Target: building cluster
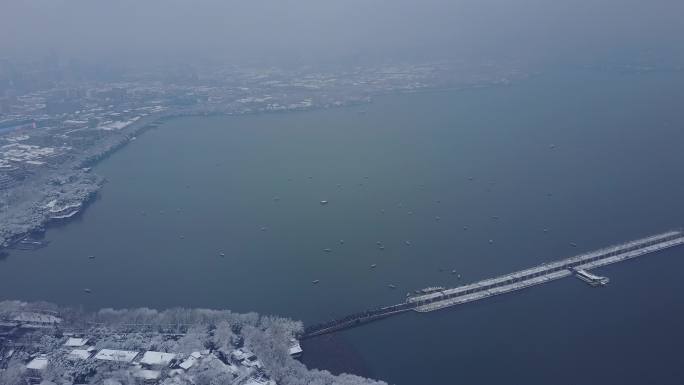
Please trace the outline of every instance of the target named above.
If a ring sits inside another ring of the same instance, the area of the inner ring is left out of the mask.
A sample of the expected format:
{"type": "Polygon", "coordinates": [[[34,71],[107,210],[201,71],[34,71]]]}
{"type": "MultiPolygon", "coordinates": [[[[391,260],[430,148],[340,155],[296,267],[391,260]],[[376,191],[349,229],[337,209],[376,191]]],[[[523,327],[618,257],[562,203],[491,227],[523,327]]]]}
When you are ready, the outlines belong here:
{"type": "Polygon", "coordinates": [[[311,70],[253,69],[231,67],[206,69],[190,76],[130,73],[113,80],[93,79],[83,80],[65,79],[59,76],[47,77],[48,71],[35,71],[23,74],[18,69],[9,70],[0,66],[0,189],[11,187],[12,182],[30,177],[39,168],[57,168],[68,161],[83,157],[108,139],[121,136],[121,131],[150,116],[196,114],[240,114],[325,108],[369,102],[374,95],[397,91],[411,91],[441,87],[467,87],[506,83],[512,78],[521,76],[519,72],[488,69],[466,74],[460,66],[441,64],[425,65],[400,65],[373,67],[357,67],[338,71],[316,72],[311,70]]]}
{"type": "MultiPolygon", "coordinates": [[[[176,341],[184,337],[183,333],[147,335],[140,346],[141,336],[136,333],[121,333],[109,334],[97,329],[78,332],[68,331],[58,313],[39,310],[14,313],[0,320],[0,375],[12,365],[21,367],[21,375],[27,384],[83,384],[95,382],[117,385],[128,379],[138,384],[196,384],[201,376],[220,377],[225,384],[246,385],[277,385],[266,372],[263,364],[256,355],[244,346],[203,347],[190,352],[153,350],[153,346],[159,346],[160,341],[176,341]],[[139,347],[135,349],[123,349],[118,346],[107,346],[113,341],[124,341],[128,339],[137,339],[139,347]]],[[[292,337],[289,352],[294,358],[303,353],[298,341],[292,337]]]]}
{"type": "MultiPolygon", "coordinates": [[[[276,385],[275,381],[271,380],[263,370],[263,366],[256,356],[245,349],[236,349],[225,359],[221,359],[218,355],[207,349],[186,354],[155,351],[140,351],[109,349],[95,349],[87,338],[77,337],[66,337],[63,347],[56,352],[52,351],[50,355],[41,353],[33,354],[26,364],[26,376],[29,381],[40,384],[52,360],[57,361],[67,360],[73,362],[77,361],[88,364],[93,368],[112,365],[125,371],[138,382],[148,384],[156,384],[170,378],[177,378],[183,383],[193,383],[192,379],[203,366],[210,366],[214,369],[218,368],[233,378],[231,384],[242,385],[276,385]]],[[[117,384],[116,378],[104,378],[111,384],[117,384]]],[[[60,367],[69,367],[63,362],[59,362],[60,367]]],[[[6,358],[11,358],[13,352],[9,351],[6,358]]]]}

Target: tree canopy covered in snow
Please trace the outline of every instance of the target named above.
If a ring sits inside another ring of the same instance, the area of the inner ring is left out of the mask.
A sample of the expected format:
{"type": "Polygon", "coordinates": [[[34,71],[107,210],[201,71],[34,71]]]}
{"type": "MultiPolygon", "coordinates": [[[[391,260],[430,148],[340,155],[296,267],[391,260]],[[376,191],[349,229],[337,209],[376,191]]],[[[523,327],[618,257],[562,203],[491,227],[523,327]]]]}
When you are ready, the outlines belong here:
{"type": "Polygon", "coordinates": [[[165,385],[209,385],[240,384],[252,378],[258,379],[265,384],[294,385],[380,385],[384,383],[349,374],[335,375],[323,370],[311,370],[290,355],[293,338],[302,333],[303,326],[301,322],[273,316],[261,316],[255,313],[238,314],[227,310],[193,309],[176,308],[162,311],[147,308],[129,309],[104,309],[92,313],[72,308],[60,308],[52,304],[6,301],[0,303],[0,320],[18,325],[22,332],[0,341],[0,353],[9,351],[8,346],[15,346],[10,357],[0,362],[0,383],[4,385],[24,384],[27,377],[35,377],[61,385],[78,383],[124,385],[140,383],[141,375],[152,373],[159,376],[157,383],[165,385]],[[136,359],[118,362],[98,359],[95,353],[104,349],[127,351],[136,353],[136,359]],[[157,365],[141,362],[140,357],[144,352],[171,353],[174,357],[170,364],[157,365]],[[89,342],[79,351],[88,358],[75,358],[72,347],[64,347],[67,338],[77,336],[89,342]],[[48,367],[39,371],[27,369],[27,364],[38,356],[48,359],[48,367]],[[34,322],[29,329],[25,320],[34,322]]]}

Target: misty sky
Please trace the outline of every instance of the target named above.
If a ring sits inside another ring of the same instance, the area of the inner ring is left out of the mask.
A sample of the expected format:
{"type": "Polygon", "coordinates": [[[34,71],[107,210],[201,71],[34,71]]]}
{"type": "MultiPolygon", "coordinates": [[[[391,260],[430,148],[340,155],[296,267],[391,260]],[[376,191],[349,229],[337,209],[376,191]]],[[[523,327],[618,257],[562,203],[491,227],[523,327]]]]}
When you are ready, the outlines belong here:
{"type": "Polygon", "coordinates": [[[684,30],[684,1],[680,0],[414,0],[241,0],[0,0],[0,57],[53,53],[99,60],[135,61],[144,60],[200,62],[204,60],[239,62],[258,60],[274,64],[283,61],[329,61],[365,58],[418,59],[428,60],[447,58],[505,58],[554,61],[583,60],[606,60],[613,56],[650,55],[660,58],[682,56],[684,30]]]}

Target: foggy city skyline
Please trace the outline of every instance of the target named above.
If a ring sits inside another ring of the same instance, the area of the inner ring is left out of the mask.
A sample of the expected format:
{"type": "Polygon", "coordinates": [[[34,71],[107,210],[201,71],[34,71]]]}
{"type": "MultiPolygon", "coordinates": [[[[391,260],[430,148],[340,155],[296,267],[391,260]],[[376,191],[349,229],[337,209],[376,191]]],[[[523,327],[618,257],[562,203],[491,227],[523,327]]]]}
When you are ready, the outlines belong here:
{"type": "Polygon", "coordinates": [[[503,59],[555,64],[627,59],[640,60],[661,60],[665,57],[681,58],[684,51],[678,39],[684,32],[680,19],[684,11],[682,1],[662,0],[645,3],[637,0],[552,2],[539,0],[524,0],[513,2],[502,0],[473,1],[352,0],[341,2],[306,0],[269,1],[169,0],[132,1],[36,0],[24,1],[4,0],[0,17],[0,47],[4,57],[40,57],[48,52],[94,62],[101,60],[127,64],[172,62],[193,64],[211,61],[239,64],[257,62],[265,65],[326,63],[338,61],[423,60],[492,60],[503,59]]]}

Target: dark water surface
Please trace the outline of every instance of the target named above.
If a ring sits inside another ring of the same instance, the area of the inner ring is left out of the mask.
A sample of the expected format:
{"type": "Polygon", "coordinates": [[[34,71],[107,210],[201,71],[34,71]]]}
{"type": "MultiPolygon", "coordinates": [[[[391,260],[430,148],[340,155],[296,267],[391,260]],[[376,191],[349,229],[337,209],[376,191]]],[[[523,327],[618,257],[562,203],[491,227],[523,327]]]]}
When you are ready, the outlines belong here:
{"type": "MultiPolygon", "coordinates": [[[[0,262],[0,298],[49,301],[89,307],[209,307],[283,315],[311,323],[363,309],[402,301],[407,291],[433,285],[452,286],[684,225],[684,79],[681,73],[621,74],[583,72],[546,75],[511,87],[387,96],[363,108],[225,118],[186,118],[170,121],[143,136],[99,165],[95,171],[110,179],[98,198],[77,221],[48,230],[49,248],[27,252],[14,251],[0,262]],[[460,280],[449,272],[454,269],[464,277],[460,280]]],[[[598,270],[612,279],[608,288],[595,289],[569,278],[523,292],[430,314],[407,314],[339,334],[369,373],[398,385],[443,383],[610,384],[679,384],[684,382],[684,328],[684,249],[676,249],[598,270]]]]}

